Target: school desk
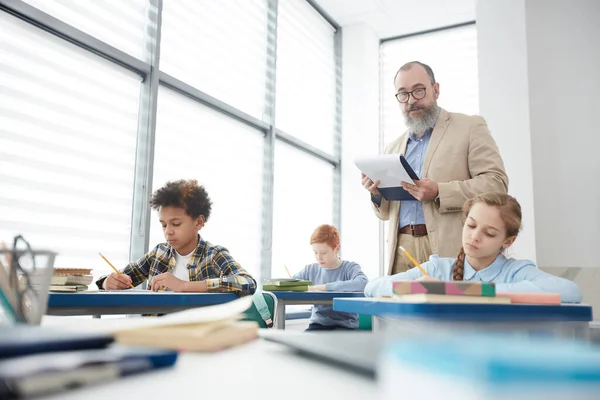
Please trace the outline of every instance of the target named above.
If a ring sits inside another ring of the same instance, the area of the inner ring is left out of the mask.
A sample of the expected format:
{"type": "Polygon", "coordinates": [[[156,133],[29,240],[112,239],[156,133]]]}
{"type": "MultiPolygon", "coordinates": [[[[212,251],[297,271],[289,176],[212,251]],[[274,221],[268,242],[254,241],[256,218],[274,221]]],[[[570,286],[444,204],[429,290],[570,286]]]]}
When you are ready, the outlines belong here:
{"type": "Polygon", "coordinates": [[[131,290],[129,291],[106,291],[63,293],[49,293],[47,315],[71,316],[91,315],[95,316],[125,314],[155,314],[170,313],[188,309],[225,303],[240,298],[234,293],[188,293],[162,292],[153,292],[145,290],[131,290]]]}
{"type": "Polygon", "coordinates": [[[495,304],[412,303],[404,303],[390,299],[364,298],[362,299],[333,299],[333,309],[337,311],[364,314],[373,316],[374,330],[391,327],[440,330],[441,329],[465,329],[520,330],[532,332],[550,332],[554,334],[580,337],[585,339],[589,338],[590,322],[593,318],[591,306],[571,304],[555,305],[495,304]]]}
{"type": "Polygon", "coordinates": [[[285,308],[288,305],[332,305],[334,298],[357,298],[364,297],[364,292],[336,292],[322,291],[312,292],[308,291],[304,292],[282,291],[274,291],[272,292],[277,298],[277,302],[274,315],[274,327],[277,329],[285,329],[285,317],[286,313],[285,308]]]}

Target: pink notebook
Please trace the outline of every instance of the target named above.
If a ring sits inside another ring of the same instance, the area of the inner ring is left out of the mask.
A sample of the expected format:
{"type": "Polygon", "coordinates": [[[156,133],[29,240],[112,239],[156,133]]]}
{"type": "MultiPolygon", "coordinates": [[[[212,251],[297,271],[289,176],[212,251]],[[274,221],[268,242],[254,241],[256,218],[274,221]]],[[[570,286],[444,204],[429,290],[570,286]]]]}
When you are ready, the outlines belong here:
{"type": "Polygon", "coordinates": [[[504,292],[500,293],[496,293],[496,297],[506,297],[510,298],[512,304],[550,304],[554,305],[561,304],[561,299],[560,294],[556,293],[513,293],[504,292]]]}

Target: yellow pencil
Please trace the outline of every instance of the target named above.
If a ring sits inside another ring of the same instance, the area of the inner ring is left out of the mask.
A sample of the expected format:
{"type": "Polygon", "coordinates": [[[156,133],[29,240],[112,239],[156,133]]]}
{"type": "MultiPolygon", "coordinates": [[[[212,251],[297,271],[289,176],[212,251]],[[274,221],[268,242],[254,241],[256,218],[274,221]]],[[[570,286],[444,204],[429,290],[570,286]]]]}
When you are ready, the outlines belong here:
{"type": "Polygon", "coordinates": [[[400,248],[404,253],[411,261],[425,276],[429,276],[428,274],[421,266],[411,255],[406,249],[401,246],[400,247],[400,248]]]}
{"type": "MultiPolygon", "coordinates": [[[[121,272],[115,268],[109,260],[100,253],[99,254],[109,265],[117,274],[121,274],[121,272]]],[[[134,288],[134,286],[130,283],[129,287],[134,288]]]]}
{"type": "Polygon", "coordinates": [[[287,273],[291,280],[292,278],[292,276],[285,264],[283,265],[287,273]]]}

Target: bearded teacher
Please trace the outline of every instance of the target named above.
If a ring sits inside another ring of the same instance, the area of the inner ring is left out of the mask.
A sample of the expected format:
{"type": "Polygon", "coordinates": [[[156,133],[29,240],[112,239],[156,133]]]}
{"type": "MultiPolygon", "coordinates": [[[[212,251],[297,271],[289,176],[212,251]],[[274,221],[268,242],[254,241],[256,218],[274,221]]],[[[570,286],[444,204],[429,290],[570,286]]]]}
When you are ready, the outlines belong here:
{"type": "Polygon", "coordinates": [[[401,66],[394,79],[395,95],[408,130],[384,148],[386,154],[403,154],[410,165],[420,179],[411,184],[401,181],[402,187],[413,196],[415,200],[392,201],[384,199],[377,188],[379,181],[373,181],[363,174],[362,185],[370,192],[372,206],[375,214],[380,220],[388,221],[388,275],[403,272],[414,266],[404,256],[399,247],[405,248],[419,263],[427,261],[433,253],[443,257],[455,257],[461,248],[462,210],[465,201],[485,192],[508,193],[508,180],[498,148],[490,133],[485,120],[480,116],[471,116],[446,111],[438,106],[437,101],[440,95],[440,84],[436,82],[433,70],[427,64],[417,61],[412,61],[401,66]]]}

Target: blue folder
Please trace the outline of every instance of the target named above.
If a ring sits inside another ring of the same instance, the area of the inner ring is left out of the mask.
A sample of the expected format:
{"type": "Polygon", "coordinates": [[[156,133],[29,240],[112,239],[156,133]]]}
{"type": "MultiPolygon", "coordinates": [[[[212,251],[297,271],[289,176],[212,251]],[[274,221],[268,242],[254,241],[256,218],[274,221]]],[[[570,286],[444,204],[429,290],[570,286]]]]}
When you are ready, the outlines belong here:
{"type": "Polygon", "coordinates": [[[15,357],[0,361],[0,398],[17,399],[49,394],[87,385],[108,382],[123,377],[156,369],[170,367],[176,362],[178,355],[176,351],[114,345],[104,349],[96,349],[35,354],[21,357],[15,357]]]}
{"type": "MultiPolygon", "coordinates": [[[[417,201],[414,197],[401,186],[397,186],[399,187],[378,188],[383,198],[387,200],[412,201],[417,201]]],[[[408,162],[403,155],[399,155],[400,161],[409,176],[414,180],[418,180],[420,179],[414,171],[408,162]]]]}

